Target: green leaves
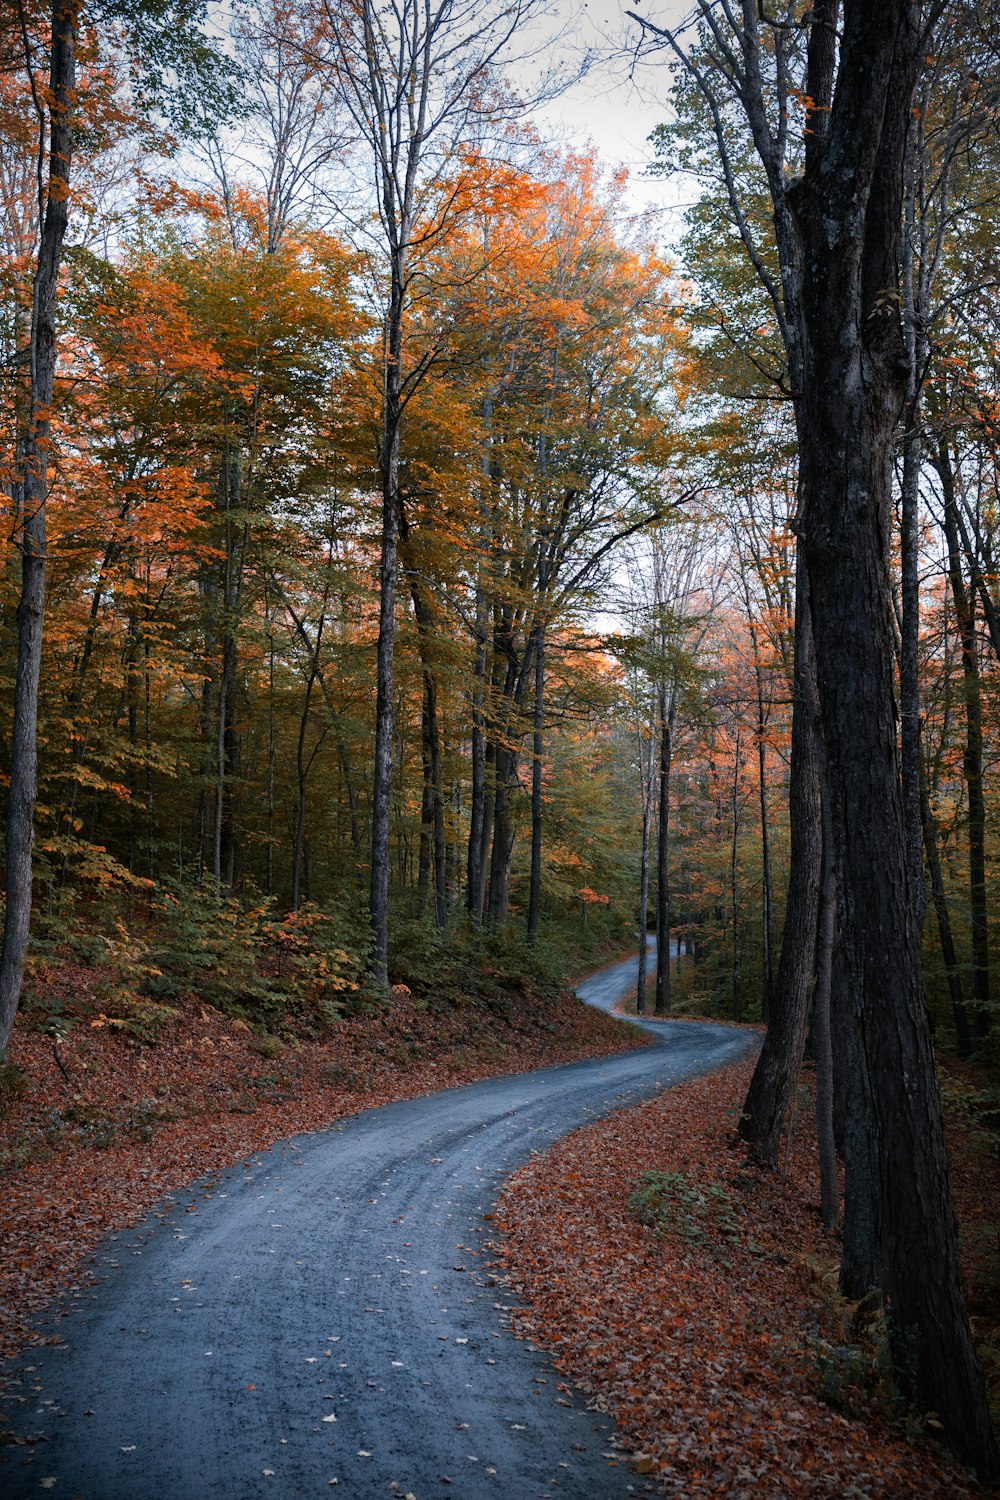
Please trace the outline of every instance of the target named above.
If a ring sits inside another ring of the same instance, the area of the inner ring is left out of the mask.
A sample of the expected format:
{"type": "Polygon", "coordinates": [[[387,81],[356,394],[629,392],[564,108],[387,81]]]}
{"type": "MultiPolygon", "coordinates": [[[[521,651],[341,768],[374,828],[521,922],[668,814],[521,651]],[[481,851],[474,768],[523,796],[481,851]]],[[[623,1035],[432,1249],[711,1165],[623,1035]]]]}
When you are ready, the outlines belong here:
{"type": "Polygon", "coordinates": [[[703,1245],[718,1237],[730,1244],[742,1243],[743,1234],[732,1196],[718,1183],[705,1184],[683,1171],[647,1171],[629,1200],[629,1206],[640,1222],[661,1232],[703,1245]]]}
{"type": "Polygon", "coordinates": [[[243,112],[245,96],[237,63],[223,52],[209,33],[209,15],[206,0],[108,0],[98,8],[96,20],[115,29],[128,65],[137,106],[144,115],[161,118],[179,136],[191,139],[210,136],[220,124],[230,122],[243,112]]]}

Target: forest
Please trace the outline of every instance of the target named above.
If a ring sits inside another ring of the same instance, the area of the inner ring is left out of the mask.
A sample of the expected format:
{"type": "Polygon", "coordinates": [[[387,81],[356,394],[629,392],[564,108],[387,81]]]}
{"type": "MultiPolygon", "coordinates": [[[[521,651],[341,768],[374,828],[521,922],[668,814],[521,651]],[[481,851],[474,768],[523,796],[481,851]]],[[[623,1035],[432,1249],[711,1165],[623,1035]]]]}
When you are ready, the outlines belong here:
{"type": "MultiPolygon", "coordinates": [[[[981,1119],[996,1121],[1000,671],[999,15],[985,0],[714,0],[615,13],[617,65],[655,83],[662,109],[646,171],[686,205],[677,236],[636,206],[627,172],[589,141],[553,137],[542,109],[595,64],[543,1],[407,0],[3,0],[0,4],[0,489],[0,768],[6,839],[0,1002],[0,1087],[16,1089],[8,1049],[43,975],[61,962],[101,968],[103,1016],[152,1036],[189,993],[269,1038],[321,1037],[413,992],[446,1004],[524,984],[539,998],[644,936],[634,1009],[767,1027],[738,1130],[764,1167],[778,1167],[805,1051],[815,1068],[823,1223],[842,1232],[844,1295],[882,1297],[897,1381],[968,1466],[998,1467],[985,1386],[966,1317],[935,1058],[956,1059],[981,1119]]],[[[64,1022],[56,1008],[44,1021],[57,1052],[64,1022]]]]}

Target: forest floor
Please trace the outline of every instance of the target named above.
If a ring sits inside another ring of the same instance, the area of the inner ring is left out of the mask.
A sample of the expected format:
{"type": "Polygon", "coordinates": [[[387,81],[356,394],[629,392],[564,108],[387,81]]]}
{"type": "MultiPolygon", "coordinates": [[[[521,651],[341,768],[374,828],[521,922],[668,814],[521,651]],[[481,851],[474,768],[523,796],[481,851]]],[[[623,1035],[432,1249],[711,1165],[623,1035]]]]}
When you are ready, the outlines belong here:
{"type": "MultiPolygon", "coordinates": [[[[519,1305],[513,1328],[549,1353],[560,1371],[617,1421],[638,1472],[654,1474],[666,1496],[780,1500],[791,1496],[940,1500],[985,1493],[968,1475],[951,1467],[932,1439],[934,1416],[903,1410],[887,1380],[881,1322],[857,1326],[856,1310],[837,1294],[838,1245],[821,1225],[815,1142],[808,1085],[804,1084],[788,1158],[779,1174],[759,1169],[734,1133],[753,1067],[752,1060],[677,1087],[574,1133],[509,1177],[497,1213],[505,1237],[494,1247],[519,1305]],[[645,1185],[644,1204],[633,1197],[645,1185]]],[[[962,1115],[962,1079],[952,1073],[944,1079],[970,1311],[995,1398],[1000,1395],[1000,1187],[992,1145],[962,1115]]]]}
{"type": "Polygon", "coordinates": [[[100,971],[65,964],[48,969],[46,1003],[19,1016],[9,1054],[15,1069],[0,1100],[0,1359],[35,1339],[31,1326],[56,1294],[84,1278],[95,1249],[108,1233],[140,1222],[163,1197],[296,1133],[317,1130],[362,1110],[487,1078],[648,1046],[650,1040],[564,993],[556,1001],[512,993],[502,1005],[432,1008],[398,986],[390,1003],[340,1022],[320,1039],[285,1044],[190,998],[165,1018],[154,1009],[124,1021],[103,1014],[100,971]],[[59,1038],[50,1033],[53,1012],[59,1016],[59,1038]]]}
{"type": "MultiPolygon", "coordinates": [[[[859,1333],[836,1291],[837,1243],[821,1229],[809,1101],[800,1102],[790,1155],[781,1174],[761,1173],[734,1143],[734,1127],[752,1062],[677,1087],[572,1135],[511,1177],[498,1214],[506,1235],[497,1250],[520,1304],[514,1328],[551,1353],[562,1371],[616,1418],[635,1467],[671,1495],[778,1500],[778,1496],[953,1497],[982,1493],[922,1437],[934,1420],[898,1412],[883,1375],[878,1324],[859,1333]],[[629,1200],[644,1172],[663,1174],[642,1224],[629,1200]]],[[[633,1049],[647,1039],[567,995],[542,1007],[536,997],[513,996],[503,1005],[433,1009],[401,990],[391,1004],[341,1022],[325,1038],[286,1045],[191,999],[144,1037],[101,1011],[99,975],[67,964],[50,972],[51,1005],[20,1019],[11,1051],[21,1086],[0,1099],[0,1236],[0,1357],[35,1339],[31,1326],[57,1293],[87,1278],[93,1254],[107,1234],[138,1222],[163,1198],[292,1134],[322,1128],[360,1110],[492,1076],[633,1049]],[[60,1037],[39,1028],[55,1010],[63,1021],[60,1037]]],[[[970,1305],[995,1392],[1000,1388],[1000,1187],[996,1172],[996,1140],[978,1129],[963,1103],[970,1086],[956,1069],[944,1077],[970,1305]]]]}

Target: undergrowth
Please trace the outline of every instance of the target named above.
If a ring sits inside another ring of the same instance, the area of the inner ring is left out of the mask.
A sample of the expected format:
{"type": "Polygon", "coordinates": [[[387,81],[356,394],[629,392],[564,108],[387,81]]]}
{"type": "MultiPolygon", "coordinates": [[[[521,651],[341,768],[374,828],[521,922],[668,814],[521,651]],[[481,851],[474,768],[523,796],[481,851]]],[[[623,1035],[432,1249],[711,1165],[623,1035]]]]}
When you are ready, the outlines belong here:
{"type": "Polygon", "coordinates": [[[683,1171],[650,1171],[644,1174],[629,1201],[629,1206],[641,1224],[709,1249],[716,1240],[738,1245],[743,1239],[743,1229],[734,1200],[720,1183],[705,1184],[683,1171]]]}
{"type": "MultiPolygon", "coordinates": [[[[196,884],[164,883],[141,893],[114,892],[84,903],[70,897],[39,916],[30,956],[24,1006],[26,1025],[63,1040],[86,1012],[87,1023],[104,1025],[152,1047],[185,999],[193,998],[251,1026],[260,1037],[283,1042],[322,1036],[344,1018],[374,1014],[393,1004],[393,994],[372,985],[366,973],[371,935],[362,903],[333,900],[284,914],[272,900],[251,891],[238,895],[208,879],[196,884]],[[67,963],[86,972],[91,1003],[81,1011],[79,991],[58,981],[67,963]]],[[[468,1008],[505,1015],[525,1000],[537,1006],[542,1020],[570,976],[620,948],[628,933],[624,915],[602,909],[583,927],[572,917],[544,922],[535,944],[528,943],[520,914],[498,928],[473,924],[463,914],[453,914],[446,929],[438,930],[428,916],[413,916],[400,909],[392,912],[389,979],[431,1011],[468,1008]]]]}

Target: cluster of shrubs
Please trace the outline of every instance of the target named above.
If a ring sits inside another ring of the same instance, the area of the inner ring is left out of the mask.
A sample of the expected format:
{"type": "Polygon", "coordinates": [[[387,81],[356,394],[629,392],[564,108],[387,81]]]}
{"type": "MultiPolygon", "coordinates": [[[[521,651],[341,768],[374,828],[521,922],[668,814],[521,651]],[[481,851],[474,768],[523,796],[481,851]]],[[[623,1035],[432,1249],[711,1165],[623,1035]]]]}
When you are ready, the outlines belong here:
{"type": "MultiPolygon", "coordinates": [[[[210,883],[187,886],[160,885],[140,906],[93,907],[40,922],[31,965],[37,980],[48,963],[67,959],[95,970],[96,998],[109,1022],[141,1041],[152,1043],[180,1000],[190,996],[269,1032],[311,1035],[326,1029],[361,999],[368,938],[362,923],[343,908],[306,906],[294,913],[280,914],[271,900],[246,901],[210,883]]],[[[50,996],[29,972],[25,1007],[54,1037],[65,1024],[59,995],[50,996]]]]}
{"type": "MultiPolygon", "coordinates": [[[[155,888],[78,902],[71,894],[37,921],[24,1006],[37,1029],[47,1030],[56,1041],[72,1020],[57,990],[46,982],[45,969],[68,960],[93,971],[96,1001],[107,1022],[139,1041],[153,1044],[180,1001],[192,996],[275,1037],[318,1036],[345,1015],[392,999],[372,992],[365,981],[370,935],[363,901],[342,899],[283,913],[271,898],[237,895],[209,880],[196,884],[159,883],[155,888]]],[[[390,926],[390,980],[430,1008],[472,1007],[504,1011],[510,1004],[550,1004],[572,974],[586,968],[627,935],[617,914],[604,912],[583,931],[575,921],[545,923],[536,943],[529,944],[521,922],[513,919],[500,930],[475,926],[460,913],[441,931],[428,918],[395,911],[390,926]]]]}

